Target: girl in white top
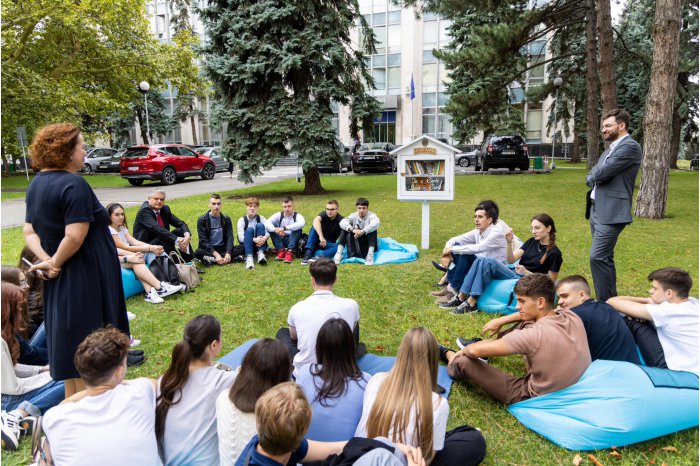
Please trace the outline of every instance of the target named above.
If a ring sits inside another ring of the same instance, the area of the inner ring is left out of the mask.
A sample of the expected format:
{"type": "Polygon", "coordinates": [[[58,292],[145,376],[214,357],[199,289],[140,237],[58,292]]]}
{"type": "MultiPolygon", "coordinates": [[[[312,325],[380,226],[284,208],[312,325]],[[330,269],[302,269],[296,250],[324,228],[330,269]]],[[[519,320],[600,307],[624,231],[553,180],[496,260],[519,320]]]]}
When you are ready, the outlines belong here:
{"type": "Polygon", "coordinates": [[[219,457],[220,465],[233,466],[238,459],[242,451],[256,433],[255,405],[259,397],[270,388],[290,379],[292,371],[288,350],[279,340],[267,338],[258,341],[247,352],[237,373],[236,380],[230,390],[225,390],[220,393],[216,401],[216,414],[219,445],[219,457]]]}
{"type": "Polygon", "coordinates": [[[117,203],[112,203],[107,206],[107,210],[110,216],[110,224],[109,229],[116,246],[122,268],[131,269],[142,284],[147,296],[145,301],[154,304],[164,303],[163,297],[176,293],[185,287],[182,285],[172,285],[168,283],[159,281],[153,274],[148,267],[144,253],[149,254],[160,255],[164,253],[164,246],[148,244],[135,239],[129,232],[123,207],[117,203]]]}
{"type": "Polygon", "coordinates": [[[475,465],[480,463],[485,456],[486,446],[480,431],[464,425],[446,433],[449,410],[448,400],[437,393],[441,390],[437,382],[439,352],[437,342],[431,332],[422,327],[410,329],[405,335],[399,348],[395,364],[389,373],[376,373],[366,387],[363,403],[363,412],[355,435],[368,438],[387,437],[392,441],[420,448],[426,463],[435,465],[475,465]]]}
{"type": "Polygon", "coordinates": [[[218,442],[215,412],[215,397],[221,390],[230,387],[236,378],[236,374],[228,368],[222,369],[212,365],[213,360],[221,353],[221,324],[215,317],[208,315],[199,315],[188,322],[185,327],[183,339],[173,347],[171,364],[159,381],[159,391],[156,410],[156,432],[160,450],[165,465],[211,465],[218,464],[218,442]]]}

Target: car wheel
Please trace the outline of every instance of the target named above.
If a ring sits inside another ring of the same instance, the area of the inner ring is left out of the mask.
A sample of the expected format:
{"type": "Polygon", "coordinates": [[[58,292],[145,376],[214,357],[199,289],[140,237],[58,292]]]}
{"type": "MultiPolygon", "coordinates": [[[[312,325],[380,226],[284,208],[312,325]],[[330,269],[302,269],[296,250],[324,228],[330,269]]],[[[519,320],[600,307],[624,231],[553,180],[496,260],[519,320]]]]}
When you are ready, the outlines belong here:
{"type": "Polygon", "coordinates": [[[83,173],[87,174],[91,174],[92,173],[92,169],[91,165],[87,164],[85,164],[83,169],[83,173]]]}
{"type": "Polygon", "coordinates": [[[461,157],[458,162],[460,167],[466,168],[470,166],[470,161],[468,157],[461,157]]]}
{"type": "Polygon", "coordinates": [[[128,179],[128,182],[133,186],[140,186],[143,184],[144,180],[140,179],[128,179]]]}
{"type": "Polygon", "coordinates": [[[208,164],[205,164],[202,170],[201,178],[205,180],[210,180],[214,178],[216,171],[214,166],[210,164],[206,163],[208,164]]]}
{"type": "Polygon", "coordinates": [[[523,164],[520,166],[520,170],[524,172],[529,170],[530,166],[529,163],[527,164],[523,164]]]}
{"type": "Polygon", "coordinates": [[[162,175],[162,183],[165,185],[174,185],[177,179],[176,171],[171,167],[167,167],[163,170],[162,175]]]}

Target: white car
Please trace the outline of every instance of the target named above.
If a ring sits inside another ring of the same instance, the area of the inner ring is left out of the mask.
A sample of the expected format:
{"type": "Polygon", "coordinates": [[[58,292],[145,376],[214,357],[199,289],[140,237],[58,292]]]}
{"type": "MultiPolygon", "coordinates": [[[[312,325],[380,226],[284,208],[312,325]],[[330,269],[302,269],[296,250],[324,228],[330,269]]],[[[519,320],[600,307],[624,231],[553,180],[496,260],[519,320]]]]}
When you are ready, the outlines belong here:
{"type": "Polygon", "coordinates": [[[106,148],[94,148],[89,150],[84,160],[84,168],[80,171],[83,173],[94,173],[97,169],[98,166],[101,161],[109,159],[118,152],[116,149],[106,148]]]}

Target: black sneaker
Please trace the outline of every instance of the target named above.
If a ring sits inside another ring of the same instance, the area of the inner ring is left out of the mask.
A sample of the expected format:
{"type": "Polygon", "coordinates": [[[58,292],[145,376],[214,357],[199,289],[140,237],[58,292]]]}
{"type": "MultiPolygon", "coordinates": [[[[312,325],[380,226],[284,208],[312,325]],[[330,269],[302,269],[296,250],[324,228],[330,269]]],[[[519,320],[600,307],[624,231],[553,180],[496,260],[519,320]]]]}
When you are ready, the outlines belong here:
{"type": "Polygon", "coordinates": [[[477,337],[472,339],[467,339],[459,337],[456,342],[460,349],[462,349],[467,346],[474,343],[481,341],[482,341],[482,339],[477,337]]]}
{"type": "Polygon", "coordinates": [[[438,270],[444,272],[448,271],[447,270],[447,268],[442,265],[442,264],[435,261],[431,261],[433,266],[438,270]]]}
{"type": "Polygon", "coordinates": [[[142,356],[144,355],[144,351],[139,349],[134,349],[136,350],[128,350],[128,354],[132,356],[142,356]]]}
{"type": "Polygon", "coordinates": [[[217,264],[216,258],[213,256],[203,256],[202,260],[201,262],[206,265],[208,265],[208,266],[217,264]]]}
{"type": "Polygon", "coordinates": [[[244,256],[239,254],[233,258],[233,262],[236,263],[240,263],[245,262],[245,260],[244,256]]]}
{"type": "Polygon", "coordinates": [[[301,261],[301,265],[305,266],[309,264],[309,260],[311,259],[311,255],[309,254],[305,254],[301,261]]]}
{"type": "Polygon", "coordinates": [[[205,272],[205,271],[197,267],[196,266],[196,270],[198,274],[204,274],[205,272]]]}
{"type": "Polygon", "coordinates": [[[471,305],[468,301],[465,300],[465,301],[460,304],[454,309],[450,313],[458,315],[462,314],[476,312],[477,308],[476,307],[471,305]]]}
{"type": "Polygon", "coordinates": [[[464,302],[460,300],[458,295],[455,295],[454,297],[447,302],[443,304],[438,305],[444,309],[449,309],[457,307],[466,302],[465,300],[464,302]]]}
{"type": "Polygon", "coordinates": [[[19,424],[21,436],[27,436],[31,437],[37,422],[37,418],[33,416],[27,416],[21,419],[19,424]]]}
{"type": "Polygon", "coordinates": [[[142,365],[144,363],[145,359],[144,355],[137,356],[135,355],[128,355],[127,358],[127,366],[129,367],[133,367],[142,365]]]}
{"type": "Polygon", "coordinates": [[[457,352],[440,344],[438,344],[439,356],[439,360],[444,363],[447,364],[449,363],[447,356],[447,351],[457,352]]]}

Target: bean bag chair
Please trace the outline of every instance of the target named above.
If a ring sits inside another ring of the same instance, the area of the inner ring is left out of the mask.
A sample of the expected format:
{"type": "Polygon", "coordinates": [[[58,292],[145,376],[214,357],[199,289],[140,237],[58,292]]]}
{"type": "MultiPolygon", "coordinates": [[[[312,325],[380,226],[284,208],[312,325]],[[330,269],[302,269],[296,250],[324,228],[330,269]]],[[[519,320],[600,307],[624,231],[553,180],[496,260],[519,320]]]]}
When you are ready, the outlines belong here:
{"type": "Polygon", "coordinates": [[[145,291],[142,284],[136,277],[133,270],[121,268],[122,280],[123,287],[125,298],[128,298],[137,294],[142,293],[145,291]]]}
{"type": "Polygon", "coordinates": [[[477,301],[477,308],[481,311],[489,313],[494,313],[509,314],[517,312],[516,305],[516,299],[513,290],[519,279],[508,279],[504,280],[495,280],[491,281],[477,301]]]}
{"type": "MultiPolygon", "coordinates": [[[[379,372],[385,372],[390,370],[394,365],[396,358],[387,356],[380,356],[372,354],[367,354],[358,359],[358,364],[361,370],[373,375],[379,372]]],[[[241,365],[243,358],[252,345],[259,340],[253,339],[244,343],[220,359],[218,362],[226,364],[234,369],[241,365]]],[[[444,397],[448,398],[450,393],[452,381],[447,372],[447,368],[441,365],[438,369],[438,384],[445,389],[444,397]]]]}
{"type": "Polygon", "coordinates": [[[698,426],[698,377],[693,373],[638,366],[627,362],[596,360],[590,366],[578,382],[572,386],[562,390],[513,404],[508,409],[522,424],[560,446],[572,450],[595,450],[628,445],[698,426]]]}
{"type": "MultiPolygon", "coordinates": [[[[418,249],[416,245],[410,244],[399,243],[390,238],[378,238],[378,249],[375,253],[374,258],[374,265],[379,265],[400,263],[409,262],[417,260],[418,254],[418,249]]],[[[359,258],[355,257],[351,258],[347,258],[347,249],[345,249],[343,255],[343,259],[341,263],[360,263],[364,264],[364,258],[359,258]]]]}

